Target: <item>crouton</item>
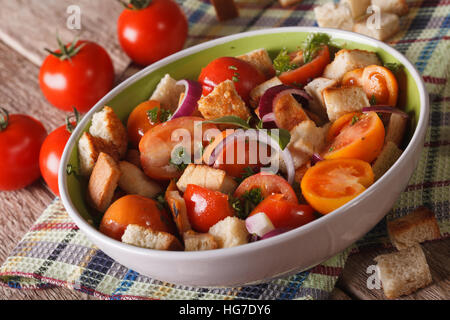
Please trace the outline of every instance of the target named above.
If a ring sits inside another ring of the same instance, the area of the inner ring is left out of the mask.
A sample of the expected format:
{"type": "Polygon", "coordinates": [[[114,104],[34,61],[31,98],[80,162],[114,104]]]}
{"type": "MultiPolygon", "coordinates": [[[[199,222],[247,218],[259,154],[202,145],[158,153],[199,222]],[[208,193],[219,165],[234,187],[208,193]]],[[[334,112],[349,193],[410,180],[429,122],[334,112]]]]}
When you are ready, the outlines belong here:
{"type": "Polygon", "coordinates": [[[140,156],[140,152],[138,150],[134,149],[129,149],[125,157],[125,160],[135,165],[136,167],[141,168],[140,156]]]}
{"type": "Polygon", "coordinates": [[[363,68],[370,65],[381,65],[381,62],[376,53],[357,49],[351,50],[346,49],[342,49],[336,53],[335,58],[324,70],[323,77],[340,81],[346,72],[356,69],[363,68]]]}
{"type": "Polygon", "coordinates": [[[175,111],[178,105],[180,94],[185,91],[185,87],[181,85],[176,84],[177,81],[168,74],[166,74],[160,81],[150,98],[150,100],[154,100],[159,101],[162,107],[171,111],[175,111]]]}
{"type": "Polygon", "coordinates": [[[325,144],[326,132],[328,131],[323,128],[317,127],[313,121],[309,120],[302,122],[295,127],[290,131],[291,135],[291,141],[287,147],[291,154],[294,163],[294,167],[297,169],[308,162],[313,154],[318,152],[322,149],[325,144]]]}
{"type": "Polygon", "coordinates": [[[319,27],[340,29],[344,30],[351,31],[353,27],[353,22],[351,10],[348,6],[341,4],[336,4],[332,2],[329,2],[323,5],[315,7],[314,10],[315,16],[319,27]]]}
{"type": "Polygon", "coordinates": [[[373,162],[372,168],[374,175],[375,180],[378,180],[384,173],[388,171],[401,155],[402,151],[392,142],[388,141],[384,146],[381,152],[378,156],[374,163],[373,162]]]}
{"type": "Polygon", "coordinates": [[[122,242],[136,246],[151,249],[158,250],[181,251],[183,250],[183,246],[177,238],[171,234],[166,232],[155,231],[150,228],[146,228],[138,225],[130,224],[126,228],[124,233],[121,238],[122,242]]]}
{"type": "Polygon", "coordinates": [[[119,166],[121,171],[121,175],[118,184],[120,188],[128,194],[135,194],[150,198],[154,197],[156,195],[162,191],[162,190],[158,183],[151,180],[143,171],[133,164],[129,162],[125,161],[120,161],[119,166]]]}
{"type": "Polygon", "coordinates": [[[99,138],[93,137],[89,132],[84,132],[78,142],[78,148],[80,168],[80,174],[84,176],[88,176],[91,174],[100,152],[104,152],[108,154],[118,161],[119,157],[117,150],[99,138]]]}
{"type": "Polygon", "coordinates": [[[283,7],[287,7],[294,4],[299,3],[303,0],[279,0],[280,5],[283,7]]]}
{"type": "Polygon", "coordinates": [[[420,207],[407,215],[387,222],[388,233],[392,243],[399,251],[415,245],[416,244],[421,243],[425,241],[439,239],[441,236],[438,224],[434,213],[430,210],[424,207],[420,207]]]}
{"type": "Polygon", "coordinates": [[[218,222],[209,229],[209,233],[214,236],[215,239],[218,244],[219,248],[227,248],[237,246],[248,243],[249,239],[249,234],[247,230],[245,225],[245,221],[240,219],[236,217],[228,217],[218,222]]]}
{"type": "Polygon", "coordinates": [[[257,108],[261,97],[265,92],[268,89],[275,86],[283,84],[278,77],[274,77],[270,79],[257,86],[253,89],[251,90],[250,95],[250,104],[253,108],[257,108]]]}
{"type": "Polygon", "coordinates": [[[179,234],[182,235],[187,231],[191,229],[191,226],[187,214],[186,204],[184,198],[180,195],[179,191],[166,191],[165,198],[170,209],[172,214],[173,219],[177,227],[179,234]]]}
{"type": "Polygon", "coordinates": [[[385,142],[390,141],[394,143],[399,147],[400,147],[404,137],[404,133],[405,133],[408,122],[408,118],[406,118],[401,115],[393,113],[390,117],[386,131],[385,142]]]}
{"type": "Polygon", "coordinates": [[[233,81],[227,80],[215,87],[213,91],[206,96],[203,96],[198,102],[198,109],[206,120],[221,118],[219,117],[234,115],[246,121],[250,116],[250,112],[244,102],[236,91],[233,81]]]}
{"type": "Polygon", "coordinates": [[[218,244],[214,237],[208,233],[197,233],[192,230],[189,230],[183,234],[184,245],[185,247],[185,251],[195,251],[212,250],[218,248],[218,244]]]}
{"type": "Polygon", "coordinates": [[[115,160],[106,153],[101,152],[94,167],[88,183],[88,202],[96,209],[101,212],[105,212],[109,206],[114,195],[114,191],[116,190],[121,174],[119,166],[115,160]]]}
{"type": "Polygon", "coordinates": [[[220,21],[224,21],[229,20],[235,18],[239,16],[239,11],[237,6],[234,0],[211,0],[215,10],[217,18],[220,21]]]}
{"type": "Polygon", "coordinates": [[[376,20],[369,16],[368,18],[356,23],[353,28],[353,31],[358,33],[363,34],[381,41],[384,41],[390,38],[398,32],[400,28],[400,21],[399,17],[395,14],[387,13],[381,13],[379,21],[379,25],[377,25],[376,20]]]}
{"type": "Polygon", "coordinates": [[[189,164],[182,175],[177,182],[177,186],[180,191],[185,192],[188,184],[192,184],[200,186],[211,190],[218,191],[228,194],[232,193],[237,188],[237,184],[231,177],[227,176],[225,171],[218,169],[212,168],[205,165],[201,165],[189,164]]]}
{"type": "Polygon", "coordinates": [[[273,110],[278,128],[285,129],[289,131],[293,129],[296,125],[305,120],[309,120],[308,116],[302,107],[302,105],[291,95],[285,95],[278,99],[273,108],[273,110]]]}
{"type": "Polygon", "coordinates": [[[309,106],[311,111],[312,111],[320,117],[324,119],[328,119],[326,108],[323,97],[323,90],[327,88],[337,86],[337,82],[336,80],[320,77],[316,78],[304,87],[305,91],[313,98],[309,106]]]}
{"type": "Polygon", "coordinates": [[[405,0],[372,0],[372,4],[373,6],[377,6],[380,8],[381,12],[392,13],[402,16],[408,13],[409,10],[408,5],[405,0]]]}
{"type": "Polygon", "coordinates": [[[326,107],[329,120],[333,122],[343,115],[350,112],[361,111],[363,107],[366,107],[370,105],[369,101],[366,94],[361,87],[352,86],[354,87],[328,88],[323,90],[323,96],[326,107]]]}
{"type": "Polygon", "coordinates": [[[370,4],[371,4],[371,0],[341,0],[341,3],[348,6],[349,7],[352,14],[353,19],[359,18],[360,17],[366,14],[366,11],[370,4]]]}
{"type": "Polygon", "coordinates": [[[118,151],[120,158],[123,158],[126,154],[128,142],[127,135],[127,131],[125,127],[121,121],[110,107],[105,106],[101,111],[94,113],[91,125],[89,129],[89,133],[94,137],[102,139],[113,147],[118,151]]]}
{"type": "Polygon", "coordinates": [[[374,259],[377,263],[377,271],[383,286],[383,290],[387,298],[394,299],[403,295],[407,295],[412,293],[419,289],[428,285],[432,282],[432,277],[423,251],[420,245],[415,245],[407,249],[388,254],[378,256],[374,259]]]}
{"type": "Polygon", "coordinates": [[[235,57],[246,62],[250,64],[266,76],[267,79],[271,78],[275,76],[275,70],[272,61],[267,52],[266,49],[258,49],[248,53],[235,57]]]}

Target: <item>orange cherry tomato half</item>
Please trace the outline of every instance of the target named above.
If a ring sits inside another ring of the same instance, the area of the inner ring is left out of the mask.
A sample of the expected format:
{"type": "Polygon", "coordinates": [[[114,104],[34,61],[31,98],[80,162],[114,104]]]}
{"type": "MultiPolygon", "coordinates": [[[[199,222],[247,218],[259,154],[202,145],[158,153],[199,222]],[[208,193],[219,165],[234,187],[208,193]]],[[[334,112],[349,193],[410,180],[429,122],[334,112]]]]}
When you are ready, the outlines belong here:
{"type": "Polygon", "coordinates": [[[303,178],[301,184],[302,193],[307,202],[316,210],[322,214],[326,214],[335,210],[348,202],[360,194],[374,182],[374,174],[369,163],[356,159],[333,159],[331,160],[324,160],[319,162],[314,166],[308,169],[303,178]]]}
{"type": "Polygon", "coordinates": [[[364,68],[359,68],[348,72],[344,74],[341,84],[344,86],[358,86],[362,87],[363,85],[363,74],[364,68]]]}
{"type": "Polygon", "coordinates": [[[296,69],[282,73],[279,77],[280,81],[287,85],[295,84],[307,84],[309,79],[313,79],[322,75],[325,68],[330,62],[330,54],[328,46],[323,46],[323,49],[319,51],[316,57],[310,62],[296,69]]]}
{"type": "Polygon", "coordinates": [[[370,163],[378,156],[382,149],[385,137],[385,130],[382,122],[376,112],[370,112],[366,113],[354,114],[341,116],[342,119],[338,119],[330,129],[327,137],[333,139],[329,142],[323,155],[324,159],[349,158],[359,159],[370,163]]]}
{"type": "Polygon", "coordinates": [[[227,195],[220,192],[211,190],[195,185],[189,184],[184,194],[184,199],[186,203],[187,214],[192,227],[195,231],[206,233],[213,225],[229,216],[233,216],[233,211],[229,204],[227,195]]]}
{"type": "Polygon", "coordinates": [[[172,219],[165,210],[161,210],[159,209],[155,200],[138,195],[127,195],[120,198],[111,205],[105,213],[102,219],[99,230],[104,234],[110,237],[120,241],[123,234],[129,224],[133,224],[149,228],[155,231],[167,232],[176,235],[175,226],[172,219]]]}
{"type": "Polygon", "coordinates": [[[146,101],[138,105],[131,113],[128,118],[127,125],[128,136],[131,143],[133,147],[137,148],[141,139],[148,130],[152,128],[159,123],[159,114],[160,104],[158,101],[150,100],[151,101],[146,101]],[[154,109],[157,108],[156,117],[156,121],[154,122],[148,116],[147,112],[154,109]]]}
{"type": "Polygon", "coordinates": [[[260,188],[264,199],[273,194],[282,194],[285,200],[294,203],[298,203],[298,199],[295,192],[289,183],[283,178],[277,175],[268,173],[262,172],[251,176],[247,178],[239,185],[234,194],[234,197],[241,198],[245,192],[249,191],[256,188],[260,188]]]}
{"type": "Polygon", "coordinates": [[[375,97],[377,105],[389,105],[395,107],[397,103],[398,95],[398,83],[394,74],[388,69],[382,66],[373,65],[365,68],[362,77],[363,89],[366,93],[369,98],[375,97]]]}
{"type": "Polygon", "coordinates": [[[291,229],[299,227],[308,223],[314,220],[314,211],[311,206],[307,205],[298,204],[285,200],[283,194],[274,194],[265,199],[251,212],[250,216],[254,215],[261,212],[265,213],[268,216],[275,228],[286,228],[291,229]]]}

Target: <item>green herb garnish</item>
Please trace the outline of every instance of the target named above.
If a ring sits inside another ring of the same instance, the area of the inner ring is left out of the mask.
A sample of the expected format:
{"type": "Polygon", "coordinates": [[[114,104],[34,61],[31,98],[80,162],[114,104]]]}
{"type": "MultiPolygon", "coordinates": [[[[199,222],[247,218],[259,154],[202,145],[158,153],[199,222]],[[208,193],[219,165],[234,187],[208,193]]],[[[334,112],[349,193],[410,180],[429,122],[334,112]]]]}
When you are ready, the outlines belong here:
{"type": "Polygon", "coordinates": [[[236,66],[232,65],[231,64],[228,68],[228,69],[233,70],[238,70],[238,68],[236,66]]]}
{"type": "Polygon", "coordinates": [[[152,123],[156,123],[158,120],[158,115],[159,109],[160,108],[156,107],[152,109],[147,111],[147,116],[150,122],[152,123]]]}
{"type": "Polygon", "coordinates": [[[167,109],[165,109],[156,107],[152,109],[147,111],[147,116],[150,122],[153,124],[158,122],[158,115],[159,113],[159,118],[160,124],[169,120],[173,114],[173,112],[167,109]]]}
{"type": "Polygon", "coordinates": [[[240,199],[238,198],[230,197],[229,200],[231,206],[236,212],[236,216],[242,219],[246,219],[259,203],[263,201],[264,199],[262,195],[262,190],[259,188],[255,188],[245,192],[240,199]]]}
{"type": "Polygon", "coordinates": [[[160,115],[159,119],[161,123],[168,121],[172,116],[173,114],[173,112],[167,109],[162,109],[161,107],[160,111],[160,115]]]}
{"type": "Polygon", "coordinates": [[[177,168],[177,170],[182,171],[188,166],[189,159],[187,159],[188,155],[185,148],[181,146],[175,149],[169,162],[171,165],[177,168]]]}
{"type": "Polygon", "coordinates": [[[304,63],[308,63],[313,60],[316,54],[323,45],[329,45],[331,40],[330,36],[326,34],[322,33],[310,33],[307,37],[304,43],[303,55],[304,63]]]}
{"type": "Polygon", "coordinates": [[[403,67],[403,65],[399,63],[396,63],[393,62],[389,63],[385,63],[384,66],[385,67],[394,73],[398,73],[403,67]]]}
{"type": "Polygon", "coordinates": [[[359,117],[355,115],[352,117],[351,123],[351,127],[352,126],[357,122],[359,121],[359,117]]]}
{"type": "Polygon", "coordinates": [[[277,75],[280,75],[281,73],[296,69],[300,66],[296,64],[291,63],[291,59],[286,49],[282,49],[273,62],[273,65],[276,71],[277,75]]]}
{"type": "Polygon", "coordinates": [[[372,95],[369,101],[370,105],[372,105],[372,106],[377,104],[377,101],[375,96],[373,95],[372,95]]]}
{"type": "Polygon", "coordinates": [[[244,167],[244,172],[242,173],[240,177],[237,177],[233,179],[239,184],[244,180],[249,177],[255,174],[257,174],[256,173],[252,167],[246,167],[245,169],[244,167]]]}
{"type": "Polygon", "coordinates": [[[154,198],[154,199],[159,210],[165,210],[169,209],[169,207],[167,201],[166,201],[163,193],[158,193],[154,198]]]}

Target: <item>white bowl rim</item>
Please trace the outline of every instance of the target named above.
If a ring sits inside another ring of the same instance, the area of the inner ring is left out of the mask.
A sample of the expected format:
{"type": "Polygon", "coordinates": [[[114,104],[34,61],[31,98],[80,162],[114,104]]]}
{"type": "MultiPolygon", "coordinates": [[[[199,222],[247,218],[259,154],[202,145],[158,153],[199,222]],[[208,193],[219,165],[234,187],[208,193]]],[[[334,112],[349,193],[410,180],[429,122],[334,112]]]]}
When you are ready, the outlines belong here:
{"type": "Polygon", "coordinates": [[[167,261],[208,259],[219,257],[223,258],[244,255],[251,251],[263,249],[267,247],[277,246],[281,243],[298,237],[302,234],[318,229],[345,214],[347,209],[368,198],[377,187],[383,184],[388,175],[398,171],[400,166],[407,157],[411,157],[410,153],[419,148],[427,129],[429,109],[429,98],[422,78],[416,68],[405,56],[389,45],[377,40],[357,33],[335,29],[314,27],[285,27],[255,30],[223,37],[190,47],[165,58],[145,68],[124,81],[114,88],[100,100],[96,104],[83,118],[72,134],[68,141],[60,162],[59,175],[60,196],[65,208],[78,227],[90,237],[106,243],[118,250],[125,250],[135,255],[150,256],[155,259],[163,259],[167,261]],[[230,248],[202,251],[165,251],[142,248],[127,244],[111,238],[103,234],[86,221],[77,211],[68,194],[66,170],[69,159],[77,140],[94,113],[100,109],[109,101],[123,90],[135,82],[158,69],[181,58],[215,46],[239,39],[258,35],[278,33],[294,33],[303,32],[311,33],[322,32],[340,40],[346,40],[377,47],[387,52],[403,64],[410,73],[416,83],[420,97],[420,114],[415,131],[408,145],[394,165],[378,180],[360,195],[336,210],[305,225],[268,239],[230,248]]]}

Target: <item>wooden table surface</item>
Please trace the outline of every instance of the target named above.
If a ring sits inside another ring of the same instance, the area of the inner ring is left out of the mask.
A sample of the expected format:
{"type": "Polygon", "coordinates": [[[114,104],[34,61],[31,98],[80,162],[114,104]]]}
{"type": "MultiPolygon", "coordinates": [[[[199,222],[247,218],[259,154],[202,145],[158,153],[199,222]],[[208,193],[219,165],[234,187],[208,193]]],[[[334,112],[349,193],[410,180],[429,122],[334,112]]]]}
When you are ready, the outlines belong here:
{"type": "MultiPolygon", "coordinates": [[[[82,38],[96,41],[107,49],[114,63],[117,84],[138,70],[121,50],[117,40],[115,23],[122,8],[117,2],[109,0],[0,0],[0,76],[0,104],[12,113],[27,113],[41,121],[49,132],[64,123],[66,114],[51,106],[44,98],[39,88],[38,79],[39,67],[46,55],[43,47],[56,48],[56,31],[65,42],[71,41],[78,32],[66,28],[67,10],[68,5],[76,4],[81,8],[82,38]]],[[[0,263],[2,263],[17,243],[52,200],[54,196],[41,179],[23,190],[9,192],[0,192],[0,239],[3,244],[0,248],[0,263]]],[[[359,299],[385,299],[382,290],[368,289],[366,284],[369,276],[366,272],[368,266],[374,264],[373,258],[385,250],[365,252],[350,256],[343,272],[332,295],[332,299],[342,300],[359,299]]],[[[450,285],[450,264],[448,252],[450,252],[450,239],[424,244],[424,248],[434,281],[433,284],[403,299],[449,299],[450,285]]],[[[40,290],[16,290],[0,286],[0,299],[97,299],[89,295],[63,288],[40,290]]]]}

